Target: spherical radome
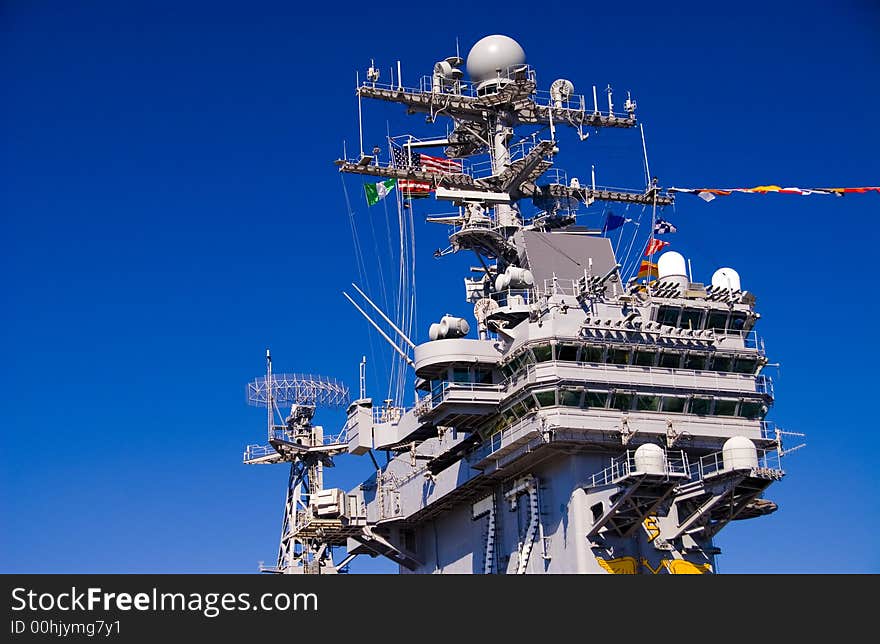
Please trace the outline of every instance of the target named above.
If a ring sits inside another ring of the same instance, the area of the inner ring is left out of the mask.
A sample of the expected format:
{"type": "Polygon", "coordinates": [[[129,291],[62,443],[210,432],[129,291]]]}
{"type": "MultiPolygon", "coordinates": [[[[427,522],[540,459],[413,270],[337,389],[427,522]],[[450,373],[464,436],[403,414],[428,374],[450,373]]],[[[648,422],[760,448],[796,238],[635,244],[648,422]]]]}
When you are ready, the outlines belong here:
{"type": "Polygon", "coordinates": [[[524,50],[515,40],[507,36],[497,34],[484,37],[472,47],[467,57],[466,67],[471,80],[475,82],[481,82],[496,77],[498,68],[504,70],[511,66],[525,63],[526,57],[524,50]]]}

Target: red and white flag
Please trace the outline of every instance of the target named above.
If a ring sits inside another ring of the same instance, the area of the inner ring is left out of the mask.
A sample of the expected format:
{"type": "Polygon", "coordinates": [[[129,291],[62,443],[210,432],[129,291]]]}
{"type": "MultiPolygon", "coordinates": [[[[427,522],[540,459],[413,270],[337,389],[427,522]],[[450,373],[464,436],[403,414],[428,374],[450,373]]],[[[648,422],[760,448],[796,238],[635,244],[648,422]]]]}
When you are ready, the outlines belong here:
{"type": "Polygon", "coordinates": [[[647,245],[645,251],[644,256],[650,256],[660,251],[665,247],[669,245],[669,242],[660,239],[652,238],[647,245]]]}

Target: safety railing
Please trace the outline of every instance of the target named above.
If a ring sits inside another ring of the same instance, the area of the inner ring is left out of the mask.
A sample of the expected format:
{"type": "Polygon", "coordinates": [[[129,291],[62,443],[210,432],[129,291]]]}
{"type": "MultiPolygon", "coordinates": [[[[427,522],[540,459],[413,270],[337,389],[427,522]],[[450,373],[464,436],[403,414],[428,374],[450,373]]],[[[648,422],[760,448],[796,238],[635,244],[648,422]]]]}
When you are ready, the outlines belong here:
{"type": "Polygon", "coordinates": [[[246,462],[278,454],[277,450],[270,445],[266,445],[250,444],[252,445],[247,445],[243,454],[243,461],[246,462]]]}
{"type": "MultiPolygon", "coordinates": [[[[440,381],[432,387],[431,393],[421,397],[416,404],[414,413],[420,417],[437,407],[444,402],[449,399],[450,395],[459,392],[500,392],[504,389],[499,385],[493,384],[440,381]]],[[[481,402],[480,398],[475,398],[470,402],[481,402]]],[[[490,401],[485,401],[493,404],[497,401],[490,401]]]]}
{"type": "Polygon", "coordinates": [[[743,470],[751,470],[773,476],[779,476],[782,472],[781,462],[778,451],[746,447],[741,448],[730,448],[703,456],[690,464],[689,469],[690,479],[699,480],[724,472],[743,470]]]}
{"type": "Polygon", "coordinates": [[[372,416],[374,424],[391,423],[397,423],[406,411],[403,407],[391,406],[372,407],[372,416]]]}
{"type": "Polygon", "coordinates": [[[511,306],[519,306],[531,304],[535,299],[532,289],[504,289],[506,290],[492,292],[489,296],[494,300],[502,307],[511,306]]]}
{"type": "Polygon", "coordinates": [[[647,463],[651,455],[646,456],[646,462],[642,464],[637,463],[635,450],[628,450],[623,454],[611,459],[610,465],[590,478],[590,487],[597,487],[607,485],[631,475],[654,474],[680,478],[687,477],[689,472],[687,455],[682,451],[662,451],[662,463],[647,463]]]}
{"type": "Polygon", "coordinates": [[[756,392],[767,395],[771,398],[775,398],[773,381],[771,377],[765,374],[761,374],[757,376],[755,385],[756,387],[756,392]]]}
{"type": "Polygon", "coordinates": [[[513,422],[502,430],[494,433],[483,441],[479,448],[472,452],[469,459],[472,463],[478,462],[488,457],[501,449],[505,442],[510,443],[518,439],[521,435],[534,430],[534,419],[530,414],[513,422]]]}

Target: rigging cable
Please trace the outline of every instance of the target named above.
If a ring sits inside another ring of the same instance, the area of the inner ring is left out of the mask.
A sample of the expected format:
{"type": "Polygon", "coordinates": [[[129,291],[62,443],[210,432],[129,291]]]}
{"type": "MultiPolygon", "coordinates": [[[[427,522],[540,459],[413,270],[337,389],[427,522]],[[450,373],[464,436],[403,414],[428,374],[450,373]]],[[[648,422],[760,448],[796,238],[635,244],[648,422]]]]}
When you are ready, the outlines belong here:
{"type": "MultiPolygon", "coordinates": [[[[366,270],[358,231],[346,183],[345,184],[344,176],[340,174],[340,178],[345,202],[350,224],[355,252],[356,265],[359,278],[369,292],[369,280],[366,270]]],[[[376,359],[376,352],[373,340],[372,334],[368,332],[367,336],[370,349],[370,356],[374,364],[380,364],[376,359]]],[[[380,363],[384,366],[384,358],[380,363]]]]}

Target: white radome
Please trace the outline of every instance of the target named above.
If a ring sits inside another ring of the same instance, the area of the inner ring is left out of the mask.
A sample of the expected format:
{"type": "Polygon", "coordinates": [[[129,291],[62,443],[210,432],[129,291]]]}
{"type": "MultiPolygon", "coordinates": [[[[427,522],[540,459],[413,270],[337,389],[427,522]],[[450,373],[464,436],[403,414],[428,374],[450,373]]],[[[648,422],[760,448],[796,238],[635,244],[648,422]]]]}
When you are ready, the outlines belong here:
{"type": "Polygon", "coordinates": [[[657,263],[659,280],[670,277],[686,277],[687,275],[685,258],[679,253],[674,251],[668,251],[659,256],[657,263]]]}
{"type": "Polygon", "coordinates": [[[741,289],[740,275],[733,269],[728,267],[718,268],[712,276],[711,281],[712,286],[718,288],[725,288],[734,291],[742,290],[741,289]]]}
{"type": "Polygon", "coordinates": [[[484,37],[472,47],[467,57],[466,68],[471,80],[478,83],[497,77],[497,69],[505,70],[511,66],[524,64],[526,60],[525,52],[515,40],[507,36],[497,34],[484,37]]]}

